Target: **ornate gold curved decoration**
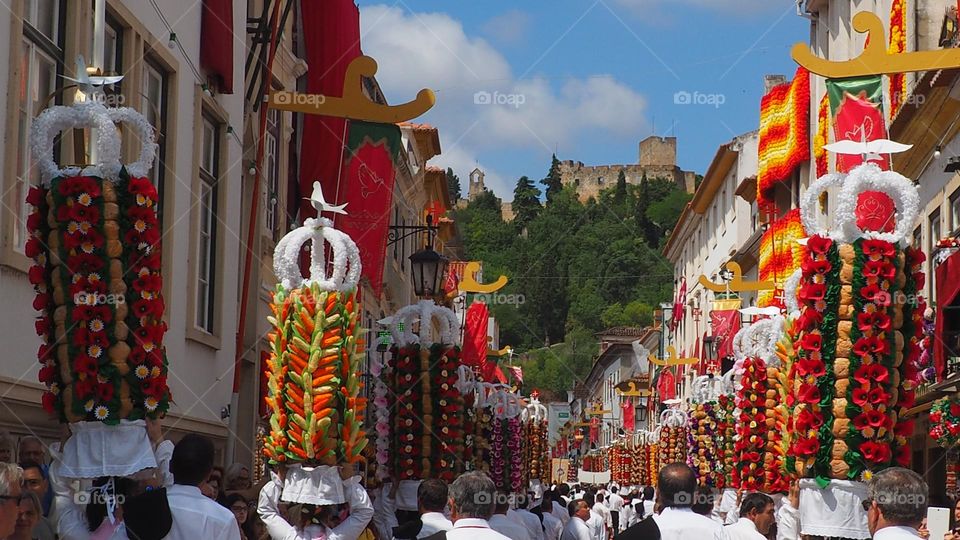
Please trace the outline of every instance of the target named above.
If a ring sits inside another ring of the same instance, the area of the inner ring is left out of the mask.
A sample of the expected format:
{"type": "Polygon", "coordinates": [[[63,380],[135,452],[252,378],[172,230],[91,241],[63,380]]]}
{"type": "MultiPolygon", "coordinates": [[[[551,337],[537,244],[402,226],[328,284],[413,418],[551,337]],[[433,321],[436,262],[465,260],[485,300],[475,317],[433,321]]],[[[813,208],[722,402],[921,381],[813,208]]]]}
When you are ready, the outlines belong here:
{"type": "Polygon", "coordinates": [[[457,288],[462,292],[485,294],[489,294],[501,289],[508,283],[508,277],[501,275],[495,282],[488,284],[480,284],[476,279],[476,275],[480,270],[480,261],[470,261],[464,266],[463,276],[457,288]]]}
{"type": "Polygon", "coordinates": [[[703,287],[715,292],[724,292],[728,291],[733,292],[767,290],[771,290],[775,288],[774,282],[770,281],[742,281],[742,269],[739,264],[733,261],[729,261],[724,265],[726,269],[731,272],[733,276],[729,283],[715,283],[709,280],[705,275],[701,275],[698,280],[703,287]]]}
{"type": "Polygon", "coordinates": [[[675,349],[672,345],[667,347],[668,357],[664,359],[660,359],[652,354],[648,357],[651,362],[659,366],[665,367],[681,365],[690,365],[698,363],[700,359],[694,358],[678,358],[675,349]]]}

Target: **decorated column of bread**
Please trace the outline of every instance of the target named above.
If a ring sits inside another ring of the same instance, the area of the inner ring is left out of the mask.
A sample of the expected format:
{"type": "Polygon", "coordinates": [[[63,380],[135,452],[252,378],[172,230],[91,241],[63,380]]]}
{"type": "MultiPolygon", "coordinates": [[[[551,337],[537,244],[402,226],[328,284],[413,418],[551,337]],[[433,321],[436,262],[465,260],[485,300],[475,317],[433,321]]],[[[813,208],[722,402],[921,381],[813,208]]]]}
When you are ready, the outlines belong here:
{"type": "Polygon", "coordinates": [[[489,445],[489,451],[487,459],[489,463],[489,473],[498,490],[513,493],[524,493],[523,476],[523,429],[520,416],[522,409],[519,396],[506,388],[498,388],[487,395],[482,407],[490,409],[492,418],[489,432],[486,437],[489,445]]]}
{"type": "Polygon", "coordinates": [[[630,449],[631,459],[632,478],[631,485],[649,485],[647,465],[647,453],[645,441],[645,432],[641,431],[634,435],[633,439],[633,443],[630,449]]]}
{"type": "Polygon", "coordinates": [[[396,401],[391,413],[393,430],[391,448],[394,480],[399,482],[398,509],[417,510],[416,492],[421,480],[438,478],[450,483],[464,470],[463,452],[464,440],[464,398],[457,385],[459,378],[459,347],[454,343],[458,322],[453,311],[427,300],[402,308],[393,316],[392,325],[394,345],[390,362],[392,388],[396,401]],[[419,335],[413,331],[419,327],[419,335]]]}
{"type": "MultiPolygon", "coordinates": [[[[168,409],[167,363],[162,341],[167,327],[163,320],[160,233],[157,215],[158,194],[146,175],[155,160],[154,128],[133,108],[104,108],[101,100],[91,99],[68,107],[58,106],[45,109],[34,121],[30,141],[42,183],[30,189],[26,201],[34,208],[27,220],[28,237],[23,250],[34,262],[27,276],[37,292],[32,306],[40,312],[35,331],[41,338],[39,379],[47,388],[42,399],[44,409],[68,425],[73,434],[62,449],[61,476],[73,478],[126,475],[157,464],[144,427],[145,419],[160,418],[168,409]],[[73,128],[96,128],[97,163],[92,166],[59,168],[53,159],[54,141],[60,131],[73,128]],[[142,143],[138,161],[128,165],[120,164],[120,138],[115,122],[130,124],[142,143]]],[[[97,93],[99,88],[83,88],[86,94],[97,93]]]]}
{"type": "MultiPolygon", "coordinates": [[[[787,299],[797,298],[795,379],[793,393],[796,404],[788,463],[801,478],[801,495],[810,499],[808,506],[822,504],[829,491],[847,491],[854,502],[866,496],[865,483],[872,473],[893,465],[909,463],[910,453],[906,438],[912,431],[911,422],[902,420],[903,413],[914,403],[914,381],[919,349],[915,347],[920,329],[915,317],[917,283],[923,284],[918,265],[924,255],[908,247],[919,210],[918,188],[901,175],[869,163],[855,167],[847,174],[828,174],[811,185],[801,200],[801,216],[811,237],[806,240],[807,254],[796,283],[786,291],[787,299]],[[839,188],[833,229],[818,224],[817,199],[829,188],[839,188]]],[[[803,533],[831,536],[842,529],[839,524],[805,527],[803,533]]],[[[854,504],[848,511],[856,513],[859,534],[866,534],[866,518],[854,504]]]]}
{"type": "Polygon", "coordinates": [[[332,220],[320,217],[323,211],[338,211],[326,204],[319,186],[315,182],[312,202],[319,217],[306,219],[303,226],[290,232],[279,241],[274,251],[274,269],[278,283],[271,302],[272,317],[267,317],[273,329],[268,336],[272,347],[265,374],[270,389],[265,401],[271,412],[270,430],[264,440],[263,452],[269,463],[288,467],[281,499],[289,502],[315,504],[338,504],[345,501],[337,465],[357,463],[368,440],[361,427],[366,400],[358,396],[361,385],[360,372],[363,355],[358,303],[356,297],[361,268],[358,248],[349,236],[333,228],[332,220]],[[309,276],[305,279],[300,272],[299,255],[306,242],[311,242],[309,276]],[[324,255],[329,251],[332,255],[332,263],[324,255]],[[333,269],[327,274],[328,263],[333,269]]]}
{"type": "Polygon", "coordinates": [[[548,449],[547,408],[539,402],[539,392],[535,390],[531,393],[530,403],[524,409],[522,413],[523,425],[523,439],[526,443],[524,447],[525,464],[524,471],[529,487],[537,493],[542,493],[542,486],[550,483],[550,463],[548,449]]]}
{"type": "Polygon", "coordinates": [[[946,464],[945,487],[947,496],[954,496],[958,494],[957,476],[960,471],[960,460],[958,460],[957,444],[960,443],[960,398],[954,397],[946,397],[933,402],[929,416],[930,426],[929,434],[941,448],[946,449],[946,464]]]}
{"type": "Polygon", "coordinates": [[[658,444],[659,463],[661,467],[671,463],[685,463],[686,459],[688,424],[688,418],[686,414],[678,409],[667,409],[661,414],[658,444]]]}
{"type": "Polygon", "coordinates": [[[657,486],[659,471],[661,467],[659,445],[659,432],[651,432],[648,437],[646,446],[647,460],[647,474],[650,485],[657,486]]]}

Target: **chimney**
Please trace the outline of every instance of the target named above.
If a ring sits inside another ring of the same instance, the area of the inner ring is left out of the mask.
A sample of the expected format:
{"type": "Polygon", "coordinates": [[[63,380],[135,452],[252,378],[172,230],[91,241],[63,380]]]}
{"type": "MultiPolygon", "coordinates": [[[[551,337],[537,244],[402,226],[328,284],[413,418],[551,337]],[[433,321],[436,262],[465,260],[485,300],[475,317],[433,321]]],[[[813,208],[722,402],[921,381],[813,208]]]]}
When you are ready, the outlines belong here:
{"type": "Polygon", "coordinates": [[[786,75],[774,74],[768,74],[764,76],[764,88],[765,86],[764,95],[766,95],[774,87],[781,84],[785,84],[787,81],[786,75]]]}

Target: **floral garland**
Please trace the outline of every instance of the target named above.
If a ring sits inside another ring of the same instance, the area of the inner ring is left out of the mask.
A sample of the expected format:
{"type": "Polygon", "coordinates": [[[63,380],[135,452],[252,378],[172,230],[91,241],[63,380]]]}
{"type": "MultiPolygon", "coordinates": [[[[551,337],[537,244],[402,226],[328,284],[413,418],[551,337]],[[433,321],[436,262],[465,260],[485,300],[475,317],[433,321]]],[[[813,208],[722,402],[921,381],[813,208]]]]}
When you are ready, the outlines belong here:
{"type": "Polygon", "coordinates": [[[718,458],[719,462],[719,475],[718,489],[733,486],[732,476],[734,468],[736,429],[736,423],[734,414],[735,406],[735,396],[723,394],[718,397],[718,414],[717,437],[719,444],[718,458]]]}
{"type": "Polygon", "coordinates": [[[942,449],[952,448],[960,442],[960,398],[954,396],[940,399],[932,404],[929,418],[931,426],[929,434],[942,449]]]}
{"type": "Polygon", "coordinates": [[[722,461],[718,458],[721,452],[718,444],[719,424],[718,412],[720,412],[718,404],[714,402],[696,404],[690,414],[688,437],[687,463],[697,475],[698,484],[703,487],[722,487],[724,481],[721,468],[722,461]]]}
{"type": "Polygon", "coordinates": [[[758,191],[757,201],[759,206],[764,207],[772,202],[769,198],[774,184],[787,178],[798,165],[809,158],[809,120],[810,98],[809,73],[806,69],[799,67],[792,82],[776,86],[762,98],[760,113],[758,191]]]}
{"type": "Polygon", "coordinates": [[[763,455],[766,448],[765,440],[767,420],[765,409],[767,385],[766,366],[760,358],[748,357],[743,360],[743,374],[740,387],[737,393],[736,404],[739,411],[737,426],[737,439],[735,445],[735,463],[732,486],[747,491],[762,491],[764,487],[763,455]]]}
{"type": "Polygon", "coordinates": [[[374,356],[371,363],[371,374],[375,379],[373,391],[375,444],[376,479],[383,481],[390,477],[389,463],[390,459],[391,410],[393,409],[389,395],[389,390],[387,382],[391,379],[392,371],[389,365],[374,356]]]}
{"type": "Polygon", "coordinates": [[[167,364],[161,340],[167,328],[161,320],[164,308],[161,292],[159,233],[155,207],[156,191],[146,178],[131,179],[123,169],[117,184],[93,177],[58,177],[50,180],[50,189],[32,188],[26,200],[35,208],[27,223],[30,236],[24,250],[35,262],[28,274],[37,294],[33,305],[41,314],[35,326],[43,341],[38,356],[42,365],[38,379],[48,387],[41,403],[49,413],[58,415],[61,422],[100,421],[113,426],[124,420],[154,418],[166,413],[171,395],[166,382],[167,364]]]}
{"type": "MultiPolygon", "coordinates": [[[[889,27],[889,39],[888,54],[899,54],[906,52],[906,27],[907,11],[906,0],[893,0],[890,10],[889,27]]],[[[907,81],[904,73],[896,73],[888,76],[889,84],[890,107],[889,118],[893,119],[902,107],[907,96],[907,81]]]]}
{"type": "Polygon", "coordinates": [[[818,108],[818,113],[817,130],[813,140],[816,175],[818,178],[828,173],[829,165],[829,155],[824,146],[829,143],[830,122],[829,105],[829,98],[828,94],[824,94],[819,103],[818,108]]]}
{"type": "Polygon", "coordinates": [[[525,493],[523,482],[524,476],[522,435],[523,437],[523,427],[519,416],[511,418],[498,418],[493,414],[488,437],[490,444],[487,460],[489,464],[489,474],[497,489],[513,493],[525,493]]]}
{"type": "Polygon", "coordinates": [[[807,242],[807,256],[801,268],[802,273],[798,295],[802,310],[794,325],[797,336],[795,346],[797,355],[792,367],[791,377],[795,381],[795,391],[788,396],[787,406],[794,410],[787,422],[787,429],[794,433],[787,451],[785,469],[801,476],[812,476],[822,484],[838,473],[833,466],[841,462],[844,449],[838,446],[836,450],[834,439],[833,419],[834,413],[835,371],[845,378],[849,370],[849,359],[835,357],[841,288],[839,280],[841,266],[838,248],[831,239],[814,235],[807,242]]]}
{"type": "Polygon", "coordinates": [[[848,468],[847,478],[859,479],[864,472],[879,470],[888,466],[892,458],[893,429],[897,414],[889,408],[896,403],[893,394],[899,386],[899,373],[896,369],[898,349],[896,339],[893,299],[896,293],[896,275],[901,272],[902,260],[895,245],[881,240],[858,240],[852,246],[854,250],[852,280],[853,304],[856,317],[849,332],[849,340],[853,344],[850,359],[851,380],[837,379],[838,394],[845,385],[846,405],[843,418],[851,419],[844,439],[849,450],[843,455],[848,468]]]}
{"type": "Polygon", "coordinates": [[[658,461],[661,466],[673,463],[686,463],[687,434],[687,429],[685,426],[681,427],[662,426],[659,439],[659,444],[658,461]]]}
{"type": "MultiPolygon", "coordinates": [[[[761,280],[775,281],[776,290],[783,290],[785,281],[802,263],[804,256],[804,247],[796,242],[807,235],[803,227],[799,209],[792,209],[781,218],[773,222],[761,238],[759,256],[759,276],[761,280]]],[[[775,290],[760,291],[757,302],[757,306],[764,307],[781,303],[775,297],[775,290]]]]}

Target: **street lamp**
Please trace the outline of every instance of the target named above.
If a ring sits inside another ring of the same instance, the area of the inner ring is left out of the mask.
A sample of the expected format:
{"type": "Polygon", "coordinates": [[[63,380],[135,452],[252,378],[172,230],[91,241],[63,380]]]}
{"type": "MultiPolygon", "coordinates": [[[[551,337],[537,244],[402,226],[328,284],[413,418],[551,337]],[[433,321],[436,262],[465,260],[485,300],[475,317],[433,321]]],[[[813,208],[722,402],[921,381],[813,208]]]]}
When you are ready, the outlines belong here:
{"type": "Polygon", "coordinates": [[[414,288],[416,296],[426,298],[440,296],[445,278],[448,259],[440,254],[433,250],[432,246],[428,244],[426,248],[413,254],[409,257],[414,288]]]}

